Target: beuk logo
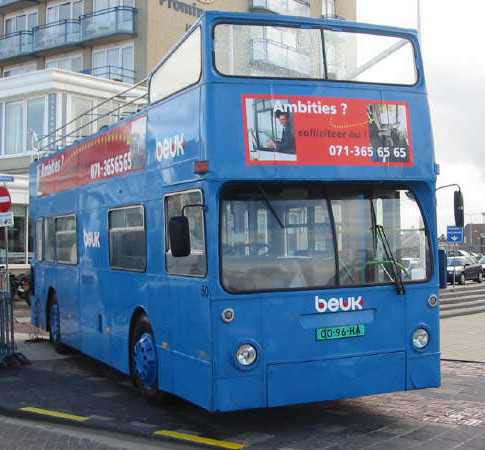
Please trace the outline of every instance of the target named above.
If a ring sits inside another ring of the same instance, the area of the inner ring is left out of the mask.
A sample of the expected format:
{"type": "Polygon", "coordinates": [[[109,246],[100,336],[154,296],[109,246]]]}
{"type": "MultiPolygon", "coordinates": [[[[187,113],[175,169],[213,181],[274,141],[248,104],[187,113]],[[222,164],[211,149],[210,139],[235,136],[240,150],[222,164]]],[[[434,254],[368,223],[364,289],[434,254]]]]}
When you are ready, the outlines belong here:
{"type": "Polygon", "coordinates": [[[160,162],[164,160],[172,159],[185,154],[185,143],[184,134],[177,134],[177,135],[160,140],[157,139],[156,146],[156,159],[160,162]]]}
{"type": "Polygon", "coordinates": [[[328,300],[320,298],[319,296],[315,296],[315,307],[317,312],[323,313],[328,311],[332,312],[343,311],[348,311],[363,310],[364,300],[362,296],[354,297],[346,297],[348,298],[340,297],[338,298],[336,297],[328,299],[328,300]]]}

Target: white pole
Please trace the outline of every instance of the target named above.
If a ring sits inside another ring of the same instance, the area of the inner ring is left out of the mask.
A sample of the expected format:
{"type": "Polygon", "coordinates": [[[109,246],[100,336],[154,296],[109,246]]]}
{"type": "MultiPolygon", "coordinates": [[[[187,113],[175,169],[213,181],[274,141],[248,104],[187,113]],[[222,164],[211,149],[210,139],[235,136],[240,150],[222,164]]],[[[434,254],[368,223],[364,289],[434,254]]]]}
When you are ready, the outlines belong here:
{"type": "Polygon", "coordinates": [[[421,41],[422,38],[422,29],[421,10],[421,0],[417,0],[417,24],[418,36],[421,41]]]}

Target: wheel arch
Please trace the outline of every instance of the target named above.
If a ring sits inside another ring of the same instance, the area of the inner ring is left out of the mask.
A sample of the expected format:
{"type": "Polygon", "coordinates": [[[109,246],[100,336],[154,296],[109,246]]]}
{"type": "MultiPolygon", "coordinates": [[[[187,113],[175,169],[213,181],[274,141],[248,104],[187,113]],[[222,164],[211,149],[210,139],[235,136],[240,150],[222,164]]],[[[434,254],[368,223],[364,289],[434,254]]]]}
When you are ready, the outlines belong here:
{"type": "Polygon", "coordinates": [[[46,330],[50,332],[50,306],[55,295],[56,291],[52,285],[48,289],[46,300],[45,308],[46,326],[46,330]]]}
{"type": "Polygon", "coordinates": [[[131,371],[132,363],[132,352],[131,352],[133,341],[133,334],[134,328],[137,322],[141,317],[146,316],[151,325],[151,323],[149,315],[146,309],[141,306],[137,306],[134,310],[131,316],[129,328],[128,351],[128,366],[131,371]]]}

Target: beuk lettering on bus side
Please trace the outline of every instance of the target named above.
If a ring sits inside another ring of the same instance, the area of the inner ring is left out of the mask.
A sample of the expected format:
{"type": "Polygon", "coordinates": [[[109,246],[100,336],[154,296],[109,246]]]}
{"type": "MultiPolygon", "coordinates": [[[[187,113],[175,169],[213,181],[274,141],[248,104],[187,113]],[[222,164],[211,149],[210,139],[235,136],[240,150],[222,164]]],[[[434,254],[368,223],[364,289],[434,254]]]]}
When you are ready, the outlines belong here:
{"type": "Polygon", "coordinates": [[[334,297],[327,300],[323,299],[318,296],[315,296],[315,308],[317,312],[323,313],[328,311],[332,312],[343,311],[348,311],[363,310],[364,300],[362,296],[354,297],[346,297],[348,298],[340,297],[334,297]]]}
{"type": "Polygon", "coordinates": [[[101,247],[100,238],[100,232],[86,231],[83,232],[84,236],[84,244],[86,248],[99,248],[101,247]]]}
{"type": "Polygon", "coordinates": [[[179,156],[183,156],[185,152],[184,148],[185,144],[184,135],[183,133],[161,140],[157,139],[156,144],[156,158],[159,162],[165,160],[172,159],[179,156]]]}

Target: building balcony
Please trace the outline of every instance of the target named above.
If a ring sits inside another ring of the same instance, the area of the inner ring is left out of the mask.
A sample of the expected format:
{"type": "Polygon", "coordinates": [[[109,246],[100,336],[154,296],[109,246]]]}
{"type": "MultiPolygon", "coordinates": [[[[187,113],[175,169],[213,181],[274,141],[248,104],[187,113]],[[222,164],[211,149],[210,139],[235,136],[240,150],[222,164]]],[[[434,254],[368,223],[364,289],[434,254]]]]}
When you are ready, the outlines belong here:
{"type": "Polygon", "coordinates": [[[3,36],[5,37],[0,38],[0,61],[4,62],[8,60],[31,54],[32,50],[32,32],[22,31],[3,36]]]}
{"type": "Polygon", "coordinates": [[[62,20],[62,21],[34,27],[33,31],[32,48],[32,53],[37,53],[62,47],[67,47],[76,45],[81,42],[81,25],[80,20],[62,20]]]}
{"type": "Polygon", "coordinates": [[[131,36],[136,34],[136,8],[122,6],[98,11],[86,15],[81,18],[82,36],[82,41],[88,41],[103,38],[108,38],[114,36],[131,36]]]}
{"type": "Polygon", "coordinates": [[[83,73],[98,77],[110,79],[110,80],[133,84],[135,82],[136,74],[134,70],[133,70],[118,66],[109,65],[105,66],[96,67],[89,69],[83,71],[83,73]]]}
{"type": "Polygon", "coordinates": [[[39,0],[0,0],[0,12],[1,14],[5,14],[17,9],[35,6],[39,3],[39,0]]]}
{"type": "Polygon", "coordinates": [[[268,39],[251,39],[251,64],[266,65],[277,68],[304,75],[311,77],[312,69],[311,59],[309,55],[299,50],[268,39]]]}
{"type": "Polygon", "coordinates": [[[57,49],[66,49],[70,47],[83,45],[95,41],[103,42],[136,35],[136,8],[126,7],[116,7],[98,11],[82,16],[78,19],[68,19],[35,27],[31,31],[25,31],[11,34],[0,38],[0,61],[12,60],[21,56],[32,56],[36,54],[46,54],[57,49]]]}
{"type": "Polygon", "coordinates": [[[287,15],[302,16],[309,17],[311,14],[310,8],[310,4],[309,0],[251,0],[251,10],[258,11],[264,11],[287,15]]]}

